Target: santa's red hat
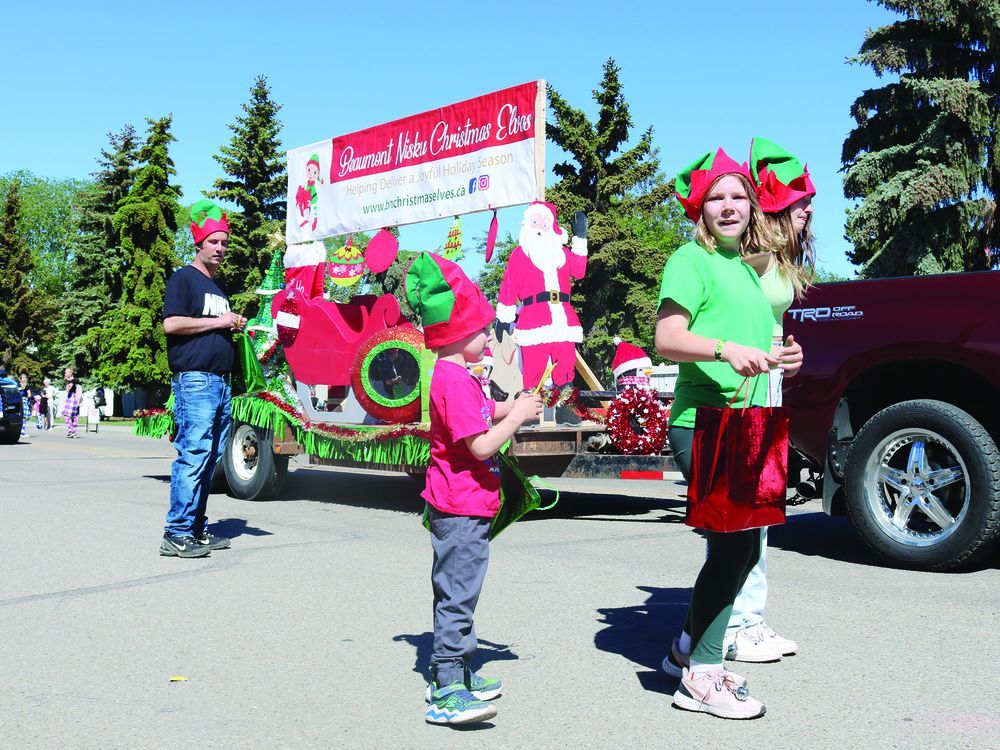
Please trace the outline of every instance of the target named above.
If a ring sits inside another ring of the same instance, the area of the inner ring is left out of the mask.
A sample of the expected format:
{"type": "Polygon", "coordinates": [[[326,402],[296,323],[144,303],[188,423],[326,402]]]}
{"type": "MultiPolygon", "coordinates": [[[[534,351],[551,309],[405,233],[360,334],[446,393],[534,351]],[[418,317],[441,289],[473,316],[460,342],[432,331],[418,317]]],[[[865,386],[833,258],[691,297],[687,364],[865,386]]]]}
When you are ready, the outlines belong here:
{"type": "Polygon", "coordinates": [[[484,351],[484,353],[480,363],[481,364],[486,367],[493,367],[494,362],[491,350],[487,347],[484,351]]]}
{"type": "Polygon", "coordinates": [[[559,225],[557,219],[557,209],[552,203],[541,201],[533,201],[525,211],[525,215],[536,213],[541,213],[547,217],[551,215],[552,229],[553,233],[557,235],[562,235],[563,231],[559,225]]]}
{"type": "Polygon", "coordinates": [[[410,264],[405,276],[404,285],[406,297],[411,309],[420,316],[427,349],[437,349],[460,340],[485,329],[495,319],[495,311],[476,284],[472,282],[458,265],[437,255],[423,252],[410,264]]]}
{"type": "Polygon", "coordinates": [[[615,356],[612,365],[614,376],[619,377],[629,371],[652,367],[652,361],[640,347],[624,342],[620,337],[615,337],[614,342],[617,346],[615,356]]]}

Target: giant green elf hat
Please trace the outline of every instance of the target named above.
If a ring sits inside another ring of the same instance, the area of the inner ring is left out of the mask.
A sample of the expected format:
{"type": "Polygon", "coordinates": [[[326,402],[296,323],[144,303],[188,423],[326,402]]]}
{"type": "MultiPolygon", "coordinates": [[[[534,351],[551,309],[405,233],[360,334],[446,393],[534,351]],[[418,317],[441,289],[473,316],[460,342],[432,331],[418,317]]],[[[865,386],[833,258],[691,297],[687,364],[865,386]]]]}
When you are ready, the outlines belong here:
{"type": "Polygon", "coordinates": [[[437,349],[465,338],[485,328],[495,319],[495,311],[477,285],[468,278],[460,266],[435,254],[422,252],[407,269],[404,282],[407,301],[414,312],[420,315],[426,347],[430,349],[437,349]]]}
{"type": "Polygon", "coordinates": [[[796,157],[772,141],[763,138],[755,137],[751,141],[750,160],[751,170],[757,190],[759,206],[764,213],[778,213],[802,198],[816,196],[816,191],[807,169],[796,157]]]}
{"type": "Polygon", "coordinates": [[[727,174],[739,174],[751,180],[751,175],[746,164],[739,164],[725,153],[720,147],[714,154],[710,152],[704,155],[689,165],[677,176],[675,185],[676,197],[691,220],[697,222],[701,214],[702,203],[711,185],[720,177],[727,174]]]}
{"type": "Polygon", "coordinates": [[[200,245],[206,237],[215,232],[222,231],[229,233],[229,227],[225,213],[212,201],[203,199],[193,205],[190,213],[191,219],[191,230],[195,245],[200,245]]]}

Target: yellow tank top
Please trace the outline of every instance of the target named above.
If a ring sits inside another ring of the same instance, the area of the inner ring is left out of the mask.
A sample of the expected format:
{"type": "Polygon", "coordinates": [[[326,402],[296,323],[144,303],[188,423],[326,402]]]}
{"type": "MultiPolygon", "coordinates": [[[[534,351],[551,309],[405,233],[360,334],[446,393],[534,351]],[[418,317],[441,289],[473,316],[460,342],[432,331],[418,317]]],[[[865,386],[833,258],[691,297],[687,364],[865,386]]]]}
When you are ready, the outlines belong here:
{"type": "Polygon", "coordinates": [[[782,321],[784,312],[790,307],[794,299],[794,288],[791,282],[779,269],[778,265],[775,263],[772,268],[759,277],[761,287],[770,306],[774,317],[773,338],[783,339],[783,330],[782,321]]]}

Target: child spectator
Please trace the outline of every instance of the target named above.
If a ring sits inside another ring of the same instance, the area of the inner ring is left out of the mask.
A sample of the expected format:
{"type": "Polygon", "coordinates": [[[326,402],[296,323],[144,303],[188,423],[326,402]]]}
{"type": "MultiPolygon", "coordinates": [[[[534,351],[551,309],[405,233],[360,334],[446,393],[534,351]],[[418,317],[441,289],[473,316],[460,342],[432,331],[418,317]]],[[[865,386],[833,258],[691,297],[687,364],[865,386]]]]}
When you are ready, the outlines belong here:
{"type": "Polygon", "coordinates": [[[433,254],[421,253],[406,272],[406,292],[410,307],[421,316],[426,346],[438,353],[430,388],[430,457],[424,493],[433,551],[434,636],[426,722],[440,724],[471,724],[494,718],[497,709],[486,701],[499,696],[503,688],[500,679],[481,677],[470,669],[470,660],[477,646],[473,617],[487,569],[490,525],[500,506],[500,476],[496,454],[523,423],[541,413],[540,397],[525,393],[513,401],[500,404],[486,398],[479,383],[467,369],[467,363],[482,360],[489,326],[496,316],[490,303],[457,265],[433,254]]]}

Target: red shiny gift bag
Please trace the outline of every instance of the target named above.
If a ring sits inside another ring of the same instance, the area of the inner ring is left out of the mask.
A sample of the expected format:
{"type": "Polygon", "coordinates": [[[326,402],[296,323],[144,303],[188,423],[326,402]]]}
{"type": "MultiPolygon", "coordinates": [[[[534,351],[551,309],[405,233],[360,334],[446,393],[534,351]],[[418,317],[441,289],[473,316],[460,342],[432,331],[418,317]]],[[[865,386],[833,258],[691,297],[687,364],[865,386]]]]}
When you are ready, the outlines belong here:
{"type": "Polygon", "coordinates": [[[697,407],[694,431],[686,519],[686,525],[718,532],[732,532],[785,523],[788,446],[788,413],[785,407],[764,407],[724,408],[697,407]]]}

